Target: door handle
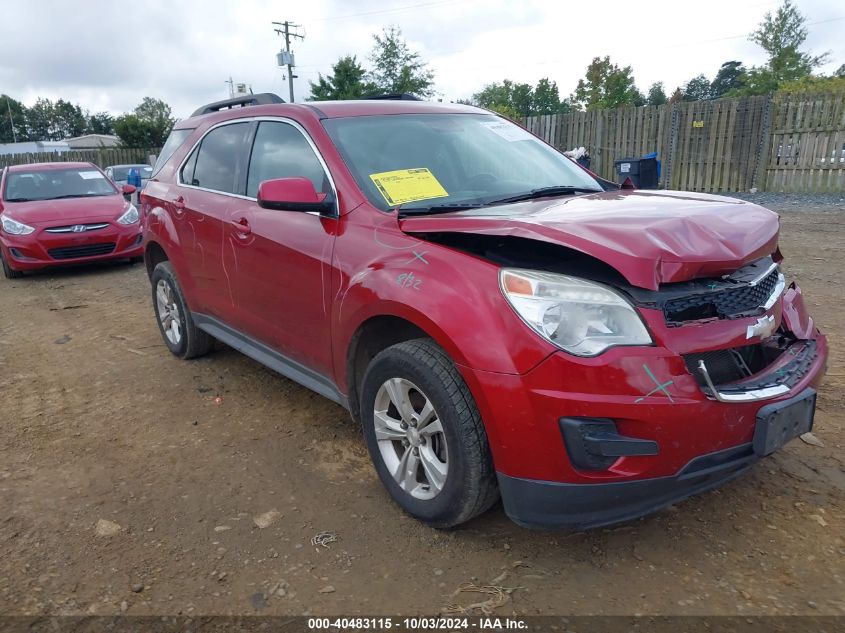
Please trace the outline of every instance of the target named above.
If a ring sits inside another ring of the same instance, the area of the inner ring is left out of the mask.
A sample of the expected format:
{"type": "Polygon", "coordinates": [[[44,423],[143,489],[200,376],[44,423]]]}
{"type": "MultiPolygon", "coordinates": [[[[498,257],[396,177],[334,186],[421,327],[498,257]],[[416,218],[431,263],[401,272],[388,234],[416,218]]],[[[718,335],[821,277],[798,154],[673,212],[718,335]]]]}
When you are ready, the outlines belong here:
{"type": "Polygon", "coordinates": [[[239,220],[233,221],[230,223],[235,230],[241,238],[245,238],[247,236],[251,234],[251,228],[246,218],[240,218],[239,220]]]}
{"type": "Polygon", "coordinates": [[[184,199],[181,195],[173,200],[172,201],[172,205],[173,205],[175,209],[180,210],[180,211],[185,209],[185,204],[184,199]]]}

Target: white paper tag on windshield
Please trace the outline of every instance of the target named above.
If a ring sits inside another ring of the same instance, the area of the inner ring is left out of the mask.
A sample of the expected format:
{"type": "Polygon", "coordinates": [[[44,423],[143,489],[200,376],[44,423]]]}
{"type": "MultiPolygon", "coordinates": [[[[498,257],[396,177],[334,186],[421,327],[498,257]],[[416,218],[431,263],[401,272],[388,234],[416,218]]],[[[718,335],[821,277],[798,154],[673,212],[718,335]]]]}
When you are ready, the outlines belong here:
{"type": "Polygon", "coordinates": [[[511,142],[532,139],[533,135],[515,124],[504,121],[488,121],[481,123],[486,127],[501,137],[511,142]]]}
{"type": "Polygon", "coordinates": [[[94,179],[103,178],[103,176],[100,172],[96,171],[82,171],[78,174],[84,179],[94,179]]]}

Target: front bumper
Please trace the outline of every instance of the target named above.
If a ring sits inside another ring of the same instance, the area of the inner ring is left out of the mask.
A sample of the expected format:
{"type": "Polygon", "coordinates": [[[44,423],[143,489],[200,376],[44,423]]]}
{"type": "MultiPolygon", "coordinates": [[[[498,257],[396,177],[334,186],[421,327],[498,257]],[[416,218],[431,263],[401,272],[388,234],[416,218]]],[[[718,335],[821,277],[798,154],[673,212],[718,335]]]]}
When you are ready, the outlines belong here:
{"type": "Polygon", "coordinates": [[[110,222],[104,229],[82,233],[50,233],[39,227],[33,234],[21,236],[0,232],[0,245],[4,259],[14,270],[23,271],[39,270],[47,267],[94,262],[104,260],[133,258],[143,256],[142,231],[140,224],[123,226],[110,222]]]}
{"type": "MultiPolygon", "coordinates": [[[[743,334],[739,344],[746,342],[744,324],[735,322],[675,329],[671,349],[662,333],[654,326],[655,347],[614,348],[596,358],[577,358],[557,351],[523,376],[467,371],[463,372],[484,419],[507,513],[518,523],[529,526],[587,528],[632,519],[726,482],[747,469],[760,456],[753,451],[758,414],[767,406],[787,402],[820,385],[827,363],[827,344],[806,313],[798,288],[785,292],[778,327],[799,341],[796,348],[812,340],[813,356],[789,382],[789,390],[778,397],[728,402],[713,398],[686,365],[683,354],[701,349],[700,339],[709,337],[705,350],[735,346],[734,334],[739,326],[743,334]],[[615,425],[613,441],[638,447],[638,452],[623,455],[598,468],[585,468],[574,462],[560,425],[562,417],[611,421],[615,425]],[[656,444],[658,450],[647,449],[649,444],[656,444]]],[[[790,367],[775,362],[769,373],[785,381],[790,367]]]]}
{"type": "Polygon", "coordinates": [[[676,475],[649,479],[609,483],[581,484],[541,481],[511,477],[498,472],[498,481],[506,513],[515,522],[523,527],[544,529],[563,528],[574,530],[585,530],[632,520],[657,511],[694,495],[721,485],[745,473],[758,458],[750,443],[701,456],[693,460],[676,475]]]}

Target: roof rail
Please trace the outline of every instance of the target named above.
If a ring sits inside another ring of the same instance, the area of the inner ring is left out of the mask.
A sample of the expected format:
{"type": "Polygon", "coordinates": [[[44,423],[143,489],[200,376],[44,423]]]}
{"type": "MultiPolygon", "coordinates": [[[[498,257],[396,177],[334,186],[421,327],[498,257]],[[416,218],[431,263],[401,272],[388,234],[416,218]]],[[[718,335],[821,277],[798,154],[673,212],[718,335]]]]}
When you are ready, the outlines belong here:
{"type": "Polygon", "coordinates": [[[258,94],[250,94],[211,103],[203,106],[194,111],[191,115],[191,117],[199,116],[237,107],[286,103],[283,99],[274,93],[260,93],[258,94]]]}
{"type": "Polygon", "coordinates": [[[418,97],[409,93],[391,93],[387,94],[374,95],[368,96],[363,99],[370,100],[398,100],[419,101],[423,101],[418,97]]]}

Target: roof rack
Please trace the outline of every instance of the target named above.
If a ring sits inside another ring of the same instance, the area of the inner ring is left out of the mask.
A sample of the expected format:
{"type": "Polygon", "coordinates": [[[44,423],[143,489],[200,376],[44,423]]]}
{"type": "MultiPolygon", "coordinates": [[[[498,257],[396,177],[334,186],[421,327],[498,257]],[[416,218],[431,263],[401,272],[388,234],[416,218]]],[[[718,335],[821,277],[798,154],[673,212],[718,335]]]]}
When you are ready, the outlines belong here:
{"type": "Polygon", "coordinates": [[[418,97],[409,93],[388,93],[390,94],[372,95],[363,98],[369,100],[398,100],[419,101],[423,101],[418,97]]]}
{"type": "Polygon", "coordinates": [[[215,102],[203,106],[194,111],[191,115],[191,117],[199,116],[237,107],[242,107],[259,105],[278,104],[285,103],[284,99],[273,93],[260,93],[258,94],[251,94],[215,102]]]}

